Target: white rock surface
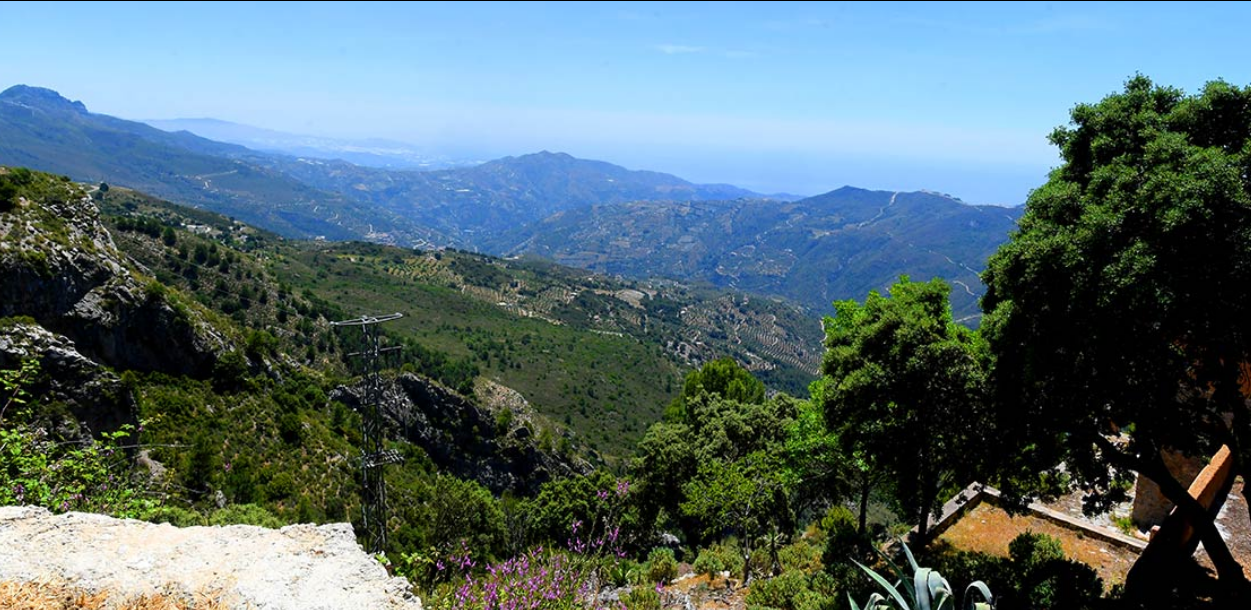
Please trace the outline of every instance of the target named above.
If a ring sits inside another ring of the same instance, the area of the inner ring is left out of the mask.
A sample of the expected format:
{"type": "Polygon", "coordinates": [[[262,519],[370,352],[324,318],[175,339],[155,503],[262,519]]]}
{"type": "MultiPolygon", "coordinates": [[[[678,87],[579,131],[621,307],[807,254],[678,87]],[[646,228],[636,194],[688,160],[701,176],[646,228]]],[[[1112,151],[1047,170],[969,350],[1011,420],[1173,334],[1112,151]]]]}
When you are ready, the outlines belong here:
{"type": "Polygon", "coordinates": [[[406,580],[389,576],[381,565],[359,547],[349,524],[295,525],[273,530],[251,526],[199,527],[184,528],[84,513],[54,515],[45,509],[28,507],[0,507],[0,581],[65,581],[88,591],[106,590],[125,595],[169,593],[222,595],[233,607],[263,610],[421,610],[421,601],[410,593],[406,580]]]}

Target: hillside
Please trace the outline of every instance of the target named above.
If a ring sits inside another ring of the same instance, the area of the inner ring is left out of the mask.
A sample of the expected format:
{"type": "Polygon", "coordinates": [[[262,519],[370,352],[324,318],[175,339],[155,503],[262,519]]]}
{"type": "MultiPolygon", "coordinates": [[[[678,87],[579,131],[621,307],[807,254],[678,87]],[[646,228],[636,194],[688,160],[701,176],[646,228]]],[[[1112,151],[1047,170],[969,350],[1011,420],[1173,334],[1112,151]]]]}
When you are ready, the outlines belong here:
{"type": "MultiPolygon", "coordinates": [[[[798,201],[771,199],[728,185],[700,185],[669,175],[547,152],[504,158],[471,167],[426,171],[366,167],[343,161],[263,152],[97,114],[46,89],[17,86],[0,93],[0,163],[22,164],[88,181],[125,185],[228,215],[285,236],[368,241],[426,248],[448,246],[503,255],[531,254],[598,272],[642,279],[667,278],[792,299],[819,315],[828,313],[833,299],[862,298],[871,289],[882,290],[902,273],[916,278],[943,277],[953,285],[953,303],[959,317],[976,323],[981,286],[977,276],[989,254],[1006,239],[1020,210],[968,205],[949,197],[928,192],[896,193],[846,188],[798,201]]],[[[297,147],[298,137],[211,122],[213,129],[253,143],[276,139],[297,147]]],[[[320,142],[316,146],[353,148],[341,143],[320,142]]]]}
{"type": "MultiPolygon", "coordinates": [[[[987,258],[1014,227],[1020,209],[968,205],[953,198],[929,192],[897,193],[846,188],[798,201],[770,199],[734,186],[694,184],[678,177],[547,152],[503,158],[472,167],[427,171],[366,167],[346,162],[263,152],[97,114],[46,89],[17,86],[0,93],[0,163],[22,164],[88,181],[125,185],[228,215],[285,236],[368,241],[426,248],[448,246],[503,255],[531,254],[594,271],[643,279],[661,277],[792,299],[818,314],[828,313],[833,299],[862,298],[870,289],[882,290],[903,273],[916,278],[943,277],[953,285],[953,303],[958,316],[975,323],[979,314],[976,303],[982,289],[977,276],[987,258]]],[[[250,143],[288,136],[254,129],[243,134],[250,143]]]]}
{"type": "Polygon", "coordinates": [[[515,227],[540,220],[558,212],[594,205],[658,199],[685,201],[719,200],[760,195],[728,185],[697,185],[671,175],[648,171],[633,171],[605,162],[573,158],[569,154],[543,152],[495,160],[474,167],[427,172],[386,170],[362,167],[343,162],[271,157],[264,162],[271,168],[318,188],[360,199],[442,232],[461,247],[480,248],[495,235],[515,227]]]}
{"type": "Polygon", "coordinates": [[[381,139],[351,140],[294,134],[209,118],[190,119],[146,120],[147,124],[168,132],[186,131],[208,139],[244,146],[257,151],[278,153],[291,156],[330,160],[340,160],[362,166],[390,169],[442,169],[473,166],[476,162],[455,159],[409,144],[381,139]]]}
{"type": "MultiPolygon", "coordinates": [[[[359,239],[404,245],[454,245],[478,250],[485,238],[564,210],[599,204],[658,199],[689,201],[718,200],[760,195],[728,185],[700,185],[660,172],[633,171],[608,163],[546,152],[505,158],[470,167],[425,171],[369,167],[323,157],[345,157],[385,164],[379,155],[363,151],[364,158],[332,154],[335,150],[351,152],[362,148],[349,143],[315,140],[300,144],[299,136],[209,122],[207,131],[276,152],[266,152],[206,139],[185,131],[166,132],[150,125],[89,112],[82,102],[73,102],[48,89],[18,85],[0,92],[0,163],[68,175],[75,180],[122,185],[225,214],[289,237],[322,237],[332,240],[359,239]],[[303,146],[315,148],[309,156],[291,156],[303,146]]],[[[405,149],[395,154],[410,157],[418,153],[405,149]]],[[[384,150],[395,151],[391,143],[377,143],[384,150]]],[[[170,129],[189,125],[159,122],[170,129]]],[[[205,121],[190,125],[206,132],[205,121]]]]}
{"type": "Polygon", "coordinates": [[[0,92],[0,163],[68,175],[75,180],[127,186],[231,216],[290,237],[361,238],[408,243],[422,239],[442,239],[400,217],[337,194],[322,191],[249,161],[254,153],[242,147],[211,141],[186,132],[170,133],[140,123],[89,112],[81,102],[72,102],[50,90],[19,85],[0,92]]]}
{"type": "MultiPolygon", "coordinates": [[[[0,167],[0,283],[11,297],[0,303],[0,369],[11,372],[30,360],[38,367],[21,379],[35,409],[8,409],[3,423],[41,430],[30,443],[50,442],[49,450],[128,426],[147,450],[138,457],[148,485],[159,492],[173,521],[199,523],[224,509],[234,515],[272,514],[284,522],[340,520],[359,514],[355,459],[359,452],[359,416],[350,407],[355,384],[341,357],[357,340],[331,328],[329,322],[346,314],[312,294],[296,294],[265,269],[274,237],[218,215],[174,206],[116,187],[107,193],[46,174],[0,167]],[[165,214],[149,213],[158,202],[165,214]]],[[[439,366],[437,351],[425,350],[420,360],[387,375],[397,410],[387,413],[390,445],[407,459],[387,473],[404,524],[398,531],[410,545],[426,540],[430,490],[455,473],[499,493],[532,493],[554,477],[587,470],[586,447],[501,386],[471,381],[464,396],[434,380],[455,367],[439,366]],[[541,448],[543,437],[562,440],[541,448]]],[[[102,510],[71,490],[45,489],[63,509],[102,510]]]]}
{"type": "Polygon", "coordinates": [[[407,316],[386,326],[396,342],[406,345],[404,362],[452,387],[472,394],[476,375],[514,390],[541,415],[575,432],[582,440],[609,456],[624,454],[674,395],[683,371],[723,355],[732,355],[776,389],[799,393],[815,375],[821,352],[821,327],[792,306],[766,299],[670,282],[633,282],[613,279],[536,260],[506,260],[458,251],[423,252],[364,243],[290,242],[213,214],[184,208],[128,190],[115,188],[97,198],[116,230],[118,246],[165,283],[196,295],[200,302],[235,319],[288,329],[279,335],[297,339],[294,354],[310,362],[323,360],[340,340],[307,319],[311,311],[331,319],[398,310],[407,316]],[[197,233],[168,246],[160,235],[166,225],[197,233]]]}
{"type": "Polygon", "coordinates": [[[953,285],[952,300],[957,317],[973,320],[978,316],[977,299],[983,291],[978,275],[990,254],[1009,236],[1021,209],[968,205],[949,196],[926,192],[896,193],[845,187],[823,195],[791,202],[746,199],[729,202],[635,202],[568,210],[489,242],[488,249],[509,254],[528,253],[599,272],[637,277],[678,277],[702,279],[718,286],[791,298],[820,314],[830,314],[832,300],[862,298],[871,290],[883,291],[903,273],[920,280],[940,276],[953,285]]]}

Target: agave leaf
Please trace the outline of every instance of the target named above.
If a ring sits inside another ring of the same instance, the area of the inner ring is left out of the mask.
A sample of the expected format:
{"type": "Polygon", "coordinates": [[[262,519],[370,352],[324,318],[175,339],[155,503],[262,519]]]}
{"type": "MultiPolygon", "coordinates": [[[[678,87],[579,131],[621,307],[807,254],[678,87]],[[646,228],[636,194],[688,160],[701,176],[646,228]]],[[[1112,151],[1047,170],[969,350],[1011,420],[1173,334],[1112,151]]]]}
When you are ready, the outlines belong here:
{"type": "Polygon", "coordinates": [[[969,601],[969,606],[978,610],[993,608],[994,599],[987,585],[981,581],[975,581],[966,587],[965,596],[966,601],[969,601]],[[985,602],[973,603],[970,599],[970,591],[977,591],[982,597],[985,602]]]}
{"type": "Polygon", "coordinates": [[[950,594],[951,587],[948,581],[937,571],[931,570],[926,584],[931,598],[935,597],[939,591],[945,590],[950,594]]]}
{"type": "Polygon", "coordinates": [[[852,597],[850,593],[847,593],[847,598],[852,610],[862,610],[856,603],[852,597]]]}
{"type": "Polygon", "coordinates": [[[911,569],[915,572],[921,569],[913,554],[906,543],[901,543],[911,569]]]}
{"type": "MultiPolygon", "coordinates": [[[[928,584],[930,576],[933,571],[929,568],[916,568],[913,581],[914,583],[913,592],[917,610],[931,610],[931,593],[928,584]]],[[[910,563],[916,564],[910,553],[909,556],[910,563]]]]}
{"type": "Polygon", "coordinates": [[[901,610],[910,610],[907,602],[903,596],[896,587],[890,583],[883,577],[871,569],[858,562],[853,560],[853,562],[869,575],[872,579],[885,589],[890,595],[893,600],[897,603],[901,610]]]}
{"type": "MultiPolygon", "coordinates": [[[[894,574],[898,580],[903,585],[906,596],[911,599],[916,599],[916,592],[913,580],[908,574],[889,557],[884,554],[881,550],[874,548],[877,554],[885,563],[894,574]]],[[[919,567],[904,543],[904,547],[908,555],[910,561],[914,567],[914,573],[919,567]]]]}

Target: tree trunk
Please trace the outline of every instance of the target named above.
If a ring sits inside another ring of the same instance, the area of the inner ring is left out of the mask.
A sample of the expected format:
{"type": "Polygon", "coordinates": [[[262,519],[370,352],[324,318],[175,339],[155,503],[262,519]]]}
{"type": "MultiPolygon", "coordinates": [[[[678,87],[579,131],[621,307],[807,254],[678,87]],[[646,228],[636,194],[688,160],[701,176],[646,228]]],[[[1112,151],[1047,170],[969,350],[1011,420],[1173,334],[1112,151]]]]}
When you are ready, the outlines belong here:
{"type": "Polygon", "coordinates": [[[750,544],[744,541],[743,547],[744,569],[741,586],[745,587],[748,583],[751,568],[750,563],[750,557],[752,553],[752,548],[750,544]]]}
{"type": "Polygon", "coordinates": [[[768,537],[768,548],[770,556],[770,573],[772,577],[778,576],[781,571],[779,554],[778,549],[781,538],[779,529],[775,523],[768,537]]]}
{"type": "Polygon", "coordinates": [[[926,485],[921,494],[917,530],[917,536],[916,541],[919,546],[923,547],[928,544],[930,509],[937,491],[926,485]]]}
{"type": "Polygon", "coordinates": [[[862,475],[859,503],[858,528],[858,533],[862,536],[866,535],[867,519],[867,506],[869,499],[871,488],[869,482],[870,478],[867,472],[862,475]]]}

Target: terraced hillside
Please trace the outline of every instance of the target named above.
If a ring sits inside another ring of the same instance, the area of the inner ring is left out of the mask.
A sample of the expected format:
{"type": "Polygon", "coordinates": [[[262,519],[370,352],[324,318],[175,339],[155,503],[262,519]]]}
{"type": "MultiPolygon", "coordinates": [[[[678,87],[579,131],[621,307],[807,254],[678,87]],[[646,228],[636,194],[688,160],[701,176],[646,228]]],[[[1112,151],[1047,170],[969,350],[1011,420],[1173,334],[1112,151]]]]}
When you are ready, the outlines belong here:
{"type": "Polygon", "coordinates": [[[126,189],[115,188],[98,196],[120,230],[118,243],[163,281],[183,288],[229,315],[271,325],[275,334],[300,346],[295,352],[310,361],[322,360],[345,339],[309,322],[304,316],[314,305],[333,318],[400,311],[406,317],[387,325],[393,341],[406,346],[402,363],[471,394],[478,376],[513,389],[556,426],[570,429],[608,459],[624,454],[678,391],[683,372],[719,356],[732,355],[777,389],[800,394],[815,376],[821,352],[821,326],[791,305],[763,298],[664,281],[631,282],[537,260],[497,258],[454,250],[424,251],[359,242],[341,243],[290,241],[211,213],[179,207],[126,189]],[[166,227],[177,227],[182,235],[172,247],[159,238],[166,227]],[[269,289],[251,279],[264,276],[269,289]]]}

